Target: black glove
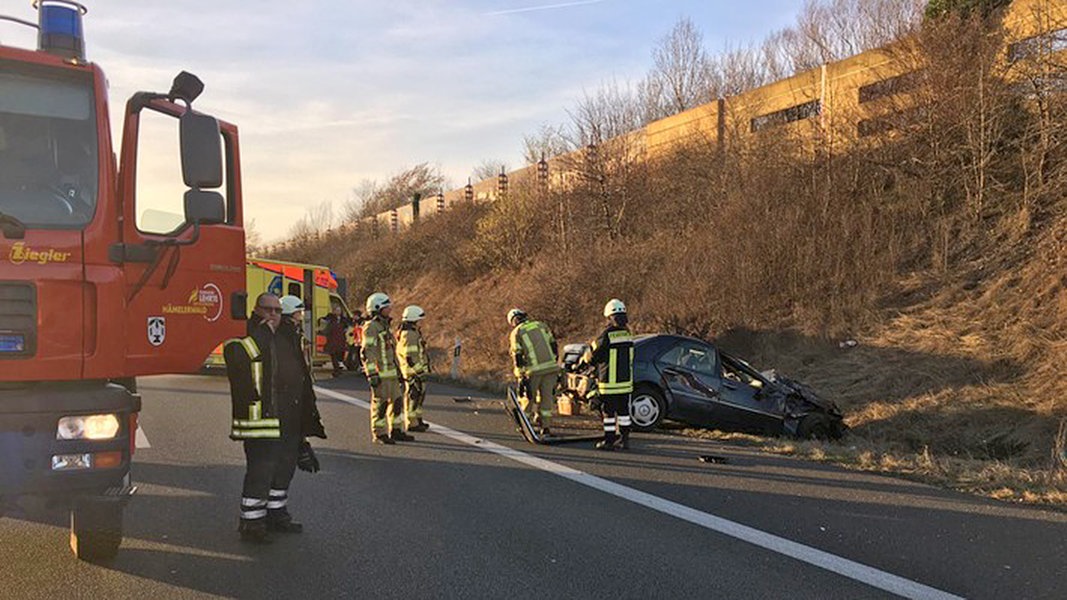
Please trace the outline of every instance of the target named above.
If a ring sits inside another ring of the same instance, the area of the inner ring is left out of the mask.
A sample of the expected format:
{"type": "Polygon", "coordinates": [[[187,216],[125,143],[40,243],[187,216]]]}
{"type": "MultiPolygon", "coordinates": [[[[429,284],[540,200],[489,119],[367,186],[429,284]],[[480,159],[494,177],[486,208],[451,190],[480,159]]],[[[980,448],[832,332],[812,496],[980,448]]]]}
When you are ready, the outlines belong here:
{"type": "Polygon", "coordinates": [[[317,473],[320,469],[319,462],[312,449],[309,442],[305,440],[300,445],[297,461],[297,467],[303,471],[313,473],[317,473]]]}
{"type": "Polygon", "coordinates": [[[373,375],[368,376],[368,382],[372,388],[377,388],[381,383],[380,375],[375,374],[371,374],[373,375]]]}

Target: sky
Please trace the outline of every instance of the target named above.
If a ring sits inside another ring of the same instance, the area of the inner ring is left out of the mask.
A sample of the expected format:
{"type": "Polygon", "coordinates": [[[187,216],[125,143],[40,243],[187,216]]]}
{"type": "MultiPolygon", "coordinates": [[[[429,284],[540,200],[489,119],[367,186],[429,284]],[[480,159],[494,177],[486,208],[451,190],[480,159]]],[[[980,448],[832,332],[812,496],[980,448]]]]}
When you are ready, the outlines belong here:
{"type": "MultiPolygon", "coordinates": [[[[681,18],[689,18],[702,33],[709,52],[757,40],[793,22],[805,0],[82,0],[89,10],[84,22],[87,58],[101,65],[109,79],[113,129],[117,140],[124,101],[137,90],[165,91],[181,69],[196,73],[207,85],[195,107],[237,125],[240,129],[245,213],[265,241],[279,240],[309,208],[331,201],[337,214],[362,180],[381,181],[420,162],[435,164],[456,187],[464,184],[475,168],[486,161],[503,162],[513,170],[522,166],[522,139],[545,126],[567,123],[567,109],[607,81],[639,81],[652,67],[652,50],[681,18]]],[[[0,43],[34,48],[34,31],[0,21],[0,43]]],[[[36,21],[30,0],[0,0],[0,13],[36,21]]]]}

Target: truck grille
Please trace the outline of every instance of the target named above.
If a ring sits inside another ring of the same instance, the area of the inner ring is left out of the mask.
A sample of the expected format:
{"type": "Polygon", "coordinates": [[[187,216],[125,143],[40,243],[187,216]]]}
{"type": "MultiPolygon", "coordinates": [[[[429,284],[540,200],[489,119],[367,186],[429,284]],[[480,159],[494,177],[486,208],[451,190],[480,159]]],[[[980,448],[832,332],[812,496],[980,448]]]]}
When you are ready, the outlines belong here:
{"type": "Polygon", "coordinates": [[[0,282],[0,360],[33,356],[36,350],[37,318],[36,290],[32,284],[19,282],[0,282]]]}

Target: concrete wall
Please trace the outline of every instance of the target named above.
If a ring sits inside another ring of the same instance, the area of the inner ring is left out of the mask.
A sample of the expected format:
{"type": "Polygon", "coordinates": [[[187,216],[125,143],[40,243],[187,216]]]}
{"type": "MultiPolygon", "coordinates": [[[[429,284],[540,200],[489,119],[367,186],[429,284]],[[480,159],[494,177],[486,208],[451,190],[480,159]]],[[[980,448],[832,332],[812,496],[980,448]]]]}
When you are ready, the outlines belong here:
{"type": "MultiPolygon", "coordinates": [[[[822,144],[842,149],[862,139],[878,138],[878,134],[861,135],[861,128],[906,106],[913,92],[905,91],[861,102],[861,89],[919,69],[906,41],[894,46],[868,51],[749,91],[737,96],[718,100],[651,123],[640,130],[624,136],[619,145],[638,158],[649,161],[666,156],[682,144],[721,145],[727,138],[736,143],[752,136],[769,135],[788,136],[795,141],[798,152],[822,144]]],[[[1009,41],[1004,53],[1008,61],[1013,43],[1067,28],[1067,0],[1015,0],[1002,21],[1009,41]]],[[[549,159],[549,186],[568,187],[581,179],[572,166],[584,164],[583,149],[573,154],[549,159]]],[[[415,221],[409,204],[374,217],[385,230],[400,230],[415,221]]],[[[475,202],[494,201],[498,196],[498,178],[472,183],[475,202]]],[[[509,189],[531,184],[536,175],[536,167],[531,166],[508,173],[509,189]]],[[[464,188],[444,192],[445,209],[465,201],[464,188]]],[[[421,200],[420,218],[437,213],[436,196],[421,200]]],[[[1067,30],[1057,44],[1056,49],[1067,49],[1067,30]]]]}

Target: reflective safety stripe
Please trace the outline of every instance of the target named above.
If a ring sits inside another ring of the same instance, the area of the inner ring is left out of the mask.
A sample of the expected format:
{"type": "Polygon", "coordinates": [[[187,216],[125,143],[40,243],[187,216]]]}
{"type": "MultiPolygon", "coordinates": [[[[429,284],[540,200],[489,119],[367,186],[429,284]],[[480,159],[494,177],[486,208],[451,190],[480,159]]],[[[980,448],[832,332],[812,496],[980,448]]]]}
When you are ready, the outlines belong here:
{"type": "Polygon", "coordinates": [[[607,334],[609,346],[607,371],[608,379],[598,381],[598,390],[600,394],[607,395],[627,394],[633,392],[633,339],[629,331],[622,330],[618,331],[611,331],[607,334]]]}
{"type": "Polygon", "coordinates": [[[517,336],[525,355],[527,364],[522,369],[526,374],[535,375],[547,373],[558,369],[557,360],[551,349],[551,335],[544,324],[536,321],[530,321],[517,326],[517,336]]]}
{"type": "MultiPolygon", "coordinates": [[[[262,414],[262,401],[256,401],[248,404],[248,419],[234,419],[232,424],[231,437],[235,439],[275,439],[280,438],[280,424],[278,419],[263,419],[262,414]]],[[[257,396],[261,397],[263,390],[263,370],[262,353],[254,338],[248,336],[243,338],[235,338],[227,341],[226,344],[239,343],[250,359],[253,381],[257,396]]]]}
{"type": "Polygon", "coordinates": [[[254,508],[256,507],[265,506],[267,501],[257,498],[242,497],[242,507],[250,507],[254,508]]]}
{"type": "Polygon", "coordinates": [[[620,426],[627,427],[631,425],[631,417],[627,416],[619,416],[618,422],[620,426]]]}
{"type": "Polygon", "coordinates": [[[287,505],[287,499],[283,499],[277,500],[272,500],[267,503],[267,508],[276,510],[277,509],[285,508],[287,505]]]}
{"type": "Polygon", "coordinates": [[[255,361],[251,363],[253,379],[257,395],[262,396],[263,364],[261,361],[255,361]]]}
{"type": "Polygon", "coordinates": [[[240,339],[241,344],[243,345],[250,359],[255,360],[260,358],[260,350],[257,343],[251,336],[248,336],[240,339]]]}
{"type": "Polygon", "coordinates": [[[364,372],[369,377],[377,374],[380,378],[396,378],[398,374],[395,341],[384,322],[377,317],[364,326],[362,351],[364,358],[364,372]]]}
{"type": "Polygon", "coordinates": [[[397,349],[399,366],[402,374],[407,377],[424,373],[427,369],[424,345],[418,332],[413,330],[405,329],[400,331],[398,338],[398,345],[397,349]],[[408,363],[409,357],[414,364],[413,366],[408,363]]]}
{"type": "Polygon", "coordinates": [[[249,430],[235,429],[231,433],[231,437],[238,439],[280,439],[281,435],[280,429],[253,429],[249,430]]]}
{"type": "Polygon", "coordinates": [[[241,515],[241,519],[248,520],[255,520],[265,518],[267,515],[267,509],[259,509],[261,510],[249,511],[242,511],[241,515]]]}
{"type": "Polygon", "coordinates": [[[602,383],[598,384],[598,390],[600,394],[609,395],[614,395],[632,393],[634,388],[632,382],[617,383],[602,383]]]}
{"type": "Polygon", "coordinates": [[[243,429],[280,428],[280,423],[279,419],[240,420],[235,418],[233,421],[233,427],[243,429]]]}
{"type": "Polygon", "coordinates": [[[397,373],[395,357],[393,353],[394,346],[390,343],[392,339],[388,331],[383,329],[379,336],[382,341],[380,345],[381,349],[381,365],[379,368],[379,376],[384,378],[389,377],[396,377],[397,373]]]}
{"type": "Polygon", "coordinates": [[[233,338],[224,342],[225,345],[237,343],[242,346],[250,360],[254,386],[258,395],[262,395],[262,369],[261,352],[254,338],[248,336],[243,338],[233,338]]]}

